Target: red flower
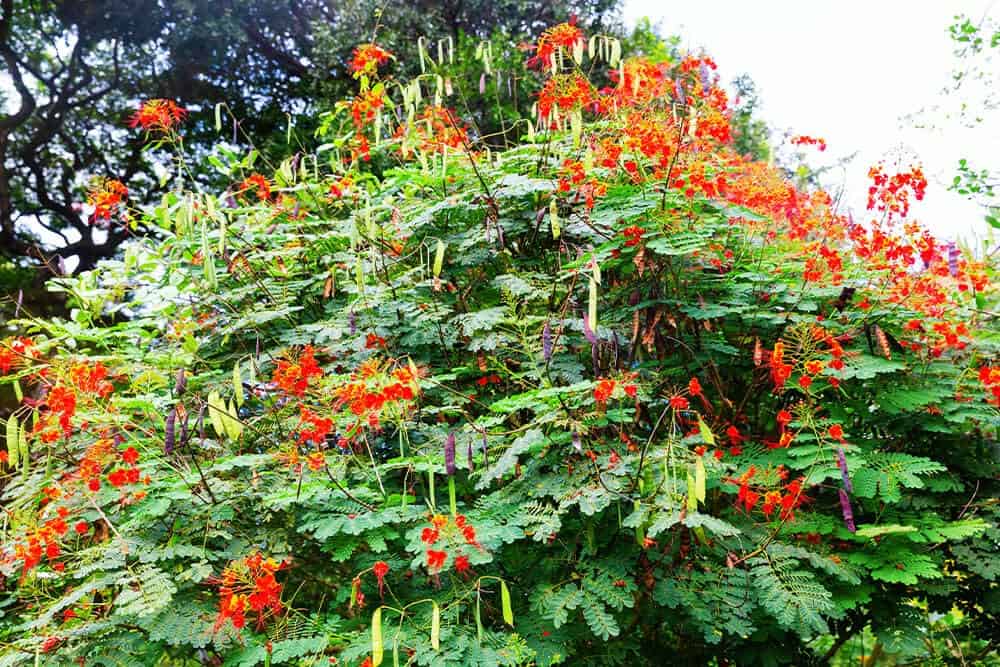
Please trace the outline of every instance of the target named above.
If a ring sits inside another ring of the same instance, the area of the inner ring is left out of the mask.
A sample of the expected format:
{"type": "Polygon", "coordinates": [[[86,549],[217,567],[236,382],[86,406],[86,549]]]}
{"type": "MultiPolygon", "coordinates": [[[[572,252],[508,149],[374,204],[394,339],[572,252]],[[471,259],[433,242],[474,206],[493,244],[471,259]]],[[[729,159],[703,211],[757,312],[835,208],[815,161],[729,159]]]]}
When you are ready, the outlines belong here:
{"type": "Polygon", "coordinates": [[[675,396],[670,399],[670,405],[673,409],[680,410],[687,410],[689,407],[689,401],[685,397],[679,396],[675,396]]]}
{"type": "Polygon", "coordinates": [[[845,440],[844,439],[844,433],[841,425],[835,424],[830,426],[828,432],[831,438],[841,441],[845,440]]]}
{"type": "Polygon", "coordinates": [[[429,549],[426,551],[427,559],[427,567],[430,572],[434,572],[441,569],[443,566],[447,557],[446,552],[429,549]]]}
{"type": "Polygon", "coordinates": [[[382,561],[377,561],[373,566],[373,572],[377,578],[380,596],[383,594],[384,579],[390,568],[386,562],[382,561]]]}
{"type": "Polygon", "coordinates": [[[139,458],[139,453],[134,448],[130,446],[122,453],[121,457],[124,462],[130,465],[135,465],[139,458]]]}
{"type": "Polygon", "coordinates": [[[75,524],[74,529],[78,534],[83,535],[87,533],[90,528],[88,522],[84,521],[80,521],[75,524]]]}
{"type": "Polygon", "coordinates": [[[130,119],[128,125],[133,128],[141,126],[146,132],[160,132],[166,134],[182,122],[187,114],[186,110],[171,100],[161,99],[154,99],[143,102],[139,109],[130,119]]]}
{"type": "Polygon", "coordinates": [[[392,57],[392,53],[384,49],[373,43],[360,45],[354,49],[351,60],[349,64],[350,69],[357,79],[363,74],[374,75],[377,71],[378,67],[386,63],[392,57]]]}
{"type": "Polygon", "coordinates": [[[600,380],[594,391],[594,399],[599,403],[604,403],[610,398],[614,391],[616,384],[615,380],[606,379],[600,380]]]}
{"type": "Polygon", "coordinates": [[[459,573],[462,574],[469,572],[470,568],[468,557],[464,555],[460,555],[455,558],[454,563],[455,570],[459,573]]]}
{"type": "Polygon", "coordinates": [[[103,178],[97,178],[92,184],[87,197],[87,203],[94,207],[94,218],[100,220],[110,220],[115,209],[124,202],[128,195],[128,188],[118,180],[103,178]]]}
{"type": "Polygon", "coordinates": [[[688,389],[689,393],[693,396],[700,396],[702,393],[702,387],[699,382],[697,378],[692,378],[689,380],[688,389]]]}
{"type": "Polygon", "coordinates": [[[812,378],[807,375],[804,375],[799,378],[798,384],[804,389],[808,389],[812,383],[812,378]]]}

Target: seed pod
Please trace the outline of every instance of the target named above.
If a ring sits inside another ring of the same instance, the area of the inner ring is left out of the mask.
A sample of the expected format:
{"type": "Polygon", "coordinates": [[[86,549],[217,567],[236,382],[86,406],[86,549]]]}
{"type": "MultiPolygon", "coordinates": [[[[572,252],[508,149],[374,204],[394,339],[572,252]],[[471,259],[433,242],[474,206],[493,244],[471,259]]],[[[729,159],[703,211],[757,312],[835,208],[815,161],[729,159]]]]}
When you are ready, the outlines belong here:
{"type": "Polygon", "coordinates": [[[703,90],[707,92],[710,87],[709,71],[707,66],[704,62],[700,65],[699,72],[700,80],[703,90]]]}
{"type": "Polygon", "coordinates": [[[481,74],[479,85],[479,90],[480,94],[485,94],[486,90],[486,76],[485,72],[481,74]]]}
{"type": "Polygon", "coordinates": [[[853,489],[848,470],[845,453],[842,447],[837,447],[837,458],[838,466],[841,472],[842,476],[843,487],[846,492],[852,493],[853,489]]]}
{"type": "Polygon", "coordinates": [[[471,473],[475,470],[474,461],[474,453],[472,444],[470,439],[467,446],[467,464],[469,472],[471,473]]]}
{"type": "Polygon", "coordinates": [[[177,396],[181,396],[185,391],[187,382],[185,369],[182,368],[177,371],[174,390],[174,394],[177,396]]]}
{"type": "Polygon", "coordinates": [[[187,443],[189,436],[189,432],[188,428],[190,416],[190,413],[185,410],[184,413],[184,417],[181,423],[180,433],[178,441],[181,446],[183,446],[187,443]]]}
{"type": "Polygon", "coordinates": [[[577,431],[572,431],[572,443],[575,449],[578,453],[582,453],[582,444],[581,440],[580,435],[577,431]]]}
{"type": "Polygon", "coordinates": [[[176,409],[173,407],[166,417],[165,422],[164,451],[164,455],[170,455],[173,451],[175,443],[175,435],[176,409]]]}
{"type": "Polygon", "coordinates": [[[348,323],[350,334],[352,335],[356,334],[357,329],[356,324],[356,315],[354,311],[350,310],[348,314],[348,323]]]}
{"type": "Polygon", "coordinates": [[[597,337],[594,332],[591,328],[589,324],[586,314],[583,319],[583,332],[585,337],[592,345],[596,345],[598,341],[597,337]]]}
{"type": "Polygon", "coordinates": [[[947,261],[950,275],[953,277],[957,276],[958,272],[958,263],[961,253],[961,252],[957,245],[953,242],[949,242],[947,245],[947,261]]]}
{"type": "Polygon", "coordinates": [[[486,432],[484,429],[482,436],[482,443],[481,443],[484,460],[484,465],[488,465],[488,437],[486,432]]]}
{"type": "Polygon", "coordinates": [[[843,516],[847,529],[852,533],[856,532],[856,527],[854,521],[853,512],[847,492],[843,489],[839,489],[839,495],[843,516]]]}
{"type": "Polygon", "coordinates": [[[758,337],[755,341],[753,356],[753,361],[754,365],[759,367],[762,363],[763,359],[763,350],[761,342],[758,337]]]}
{"type": "Polygon", "coordinates": [[[454,475],[456,471],[455,458],[455,437],[454,433],[449,433],[444,446],[444,452],[446,472],[449,476],[454,475]]]}
{"type": "Polygon", "coordinates": [[[542,334],[543,356],[544,359],[547,363],[551,358],[554,347],[551,328],[549,321],[546,321],[542,334]]]}
{"type": "Polygon", "coordinates": [[[882,329],[877,325],[873,325],[873,327],[877,342],[883,355],[887,360],[891,360],[891,349],[886,335],[882,329]]]}
{"type": "Polygon", "coordinates": [[[685,104],[686,100],[683,88],[679,79],[675,80],[675,93],[677,100],[680,104],[685,104]]]}

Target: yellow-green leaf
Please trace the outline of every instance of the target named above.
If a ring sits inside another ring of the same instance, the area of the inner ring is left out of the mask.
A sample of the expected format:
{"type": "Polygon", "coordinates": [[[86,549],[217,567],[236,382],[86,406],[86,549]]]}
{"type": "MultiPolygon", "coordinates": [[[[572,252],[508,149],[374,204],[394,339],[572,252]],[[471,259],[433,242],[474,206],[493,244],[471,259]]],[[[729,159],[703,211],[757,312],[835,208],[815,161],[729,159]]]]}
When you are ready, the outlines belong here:
{"type": "Polygon", "coordinates": [[[706,496],[706,471],[703,459],[700,455],[696,457],[695,472],[695,495],[698,501],[704,503],[706,496]]]}
{"type": "Polygon", "coordinates": [[[383,662],[383,645],[381,615],[381,606],[373,612],[371,629],[372,637],[372,663],[373,667],[377,667],[383,662]]]}
{"type": "Polygon", "coordinates": [[[595,335],[597,334],[597,310],[598,284],[596,279],[592,277],[589,282],[588,322],[588,326],[595,335]]]}
{"type": "Polygon", "coordinates": [[[504,622],[512,627],[514,624],[514,619],[511,604],[510,594],[507,586],[505,582],[501,580],[500,584],[501,588],[501,595],[502,613],[504,622]]]}
{"type": "Polygon", "coordinates": [[[698,423],[700,435],[704,443],[710,446],[715,446],[715,438],[713,433],[699,414],[698,419],[698,423]]]}
{"type": "Polygon", "coordinates": [[[17,468],[19,463],[19,429],[18,422],[15,416],[11,414],[6,423],[6,444],[8,455],[8,464],[13,468],[17,468]]]}
{"type": "Polygon", "coordinates": [[[436,250],[433,267],[433,275],[435,278],[439,277],[443,266],[443,262],[446,245],[442,240],[438,240],[436,250]]]}
{"type": "Polygon", "coordinates": [[[209,393],[207,401],[209,409],[209,415],[212,426],[216,433],[220,438],[226,436],[226,431],[223,419],[223,415],[225,408],[220,396],[215,390],[209,393]]]}
{"type": "Polygon", "coordinates": [[[240,364],[238,360],[234,365],[233,372],[233,380],[234,396],[237,407],[242,407],[244,396],[243,385],[240,364]]]}
{"type": "Polygon", "coordinates": [[[696,511],[698,506],[698,499],[697,497],[695,481],[689,470],[687,474],[687,511],[692,512],[696,511]]]}

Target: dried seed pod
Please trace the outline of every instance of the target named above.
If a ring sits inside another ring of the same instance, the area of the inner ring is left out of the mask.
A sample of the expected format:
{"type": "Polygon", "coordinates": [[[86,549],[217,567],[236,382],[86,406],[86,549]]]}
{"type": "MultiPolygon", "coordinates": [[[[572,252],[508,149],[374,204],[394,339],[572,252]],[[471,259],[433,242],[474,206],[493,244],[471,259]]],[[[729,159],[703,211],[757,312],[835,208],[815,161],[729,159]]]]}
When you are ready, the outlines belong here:
{"type": "Polygon", "coordinates": [[[873,325],[874,331],[878,345],[883,355],[887,360],[891,360],[891,350],[888,339],[884,331],[877,325],[873,325]]]}
{"type": "Polygon", "coordinates": [[[547,362],[551,359],[554,344],[551,329],[550,322],[546,321],[542,334],[543,358],[547,362]]]}
{"type": "Polygon", "coordinates": [[[842,475],[843,489],[849,493],[853,492],[852,484],[850,479],[846,460],[845,453],[842,447],[837,447],[837,463],[842,475]]]}
{"type": "Polygon", "coordinates": [[[444,446],[444,452],[446,472],[449,476],[454,475],[456,471],[455,458],[455,437],[454,433],[449,433],[444,446]]]}
{"type": "Polygon", "coordinates": [[[174,394],[177,396],[181,396],[185,391],[187,382],[185,369],[182,368],[177,371],[174,390],[174,394]]]}
{"type": "Polygon", "coordinates": [[[852,533],[856,532],[856,528],[854,520],[853,513],[849,498],[847,492],[842,488],[838,490],[843,516],[847,529],[852,533]]]}
{"type": "Polygon", "coordinates": [[[170,455],[174,448],[175,440],[176,410],[174,407],[167,415],[165,420],[164,453],[166,455],[170,455]]]}

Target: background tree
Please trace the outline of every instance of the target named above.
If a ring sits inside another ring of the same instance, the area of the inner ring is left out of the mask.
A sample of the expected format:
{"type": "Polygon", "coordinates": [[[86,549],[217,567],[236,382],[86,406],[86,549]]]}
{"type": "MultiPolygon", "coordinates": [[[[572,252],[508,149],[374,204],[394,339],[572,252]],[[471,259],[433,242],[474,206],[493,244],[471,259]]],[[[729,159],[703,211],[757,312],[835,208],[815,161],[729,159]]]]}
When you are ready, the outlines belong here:
{"type": "MultiPolygon", "coordinates": [[[[418,36],[486,39],[495,29],[514,44],[544,27],[574,16],[591,31],[617,27],[617,0],[473,2],[418,2],[387,5],[369,0],[140,0],[124,3],[107,0],[2,0],[0,22],[0,55],[12,85],[0,129],[0,252],[16,267],[64,271],[64,260],[76,256],[81,271],[114,254],[120,243],[136,230],[95,228],[82,202],[91,177],[107,175],[127,183],[133,203],[149,202],[161,192],[162,155],[143,151],[138,135],[126,131],[125,118],[140,99],[169,98],[197,112],[225,102],[240,125],[232,130],[236,143],[244,133],[253,135],[261,152],[283,152],[288,122],[299,123],[299,138],[310,136],[310,120],[351,90],[352,79],[344,64],[356,43],[375,36],[390,50],[412,52],[418,36]]],[[[196,154],[218,138],[208,113],[194,115],[185,128],[185,147],[196,154]]],[[[414,69],[418,63],[399,60],[398,73],[414,69]]],[[[208,182],[213,176],[206,171],[191,176],[208,182]]]]}

